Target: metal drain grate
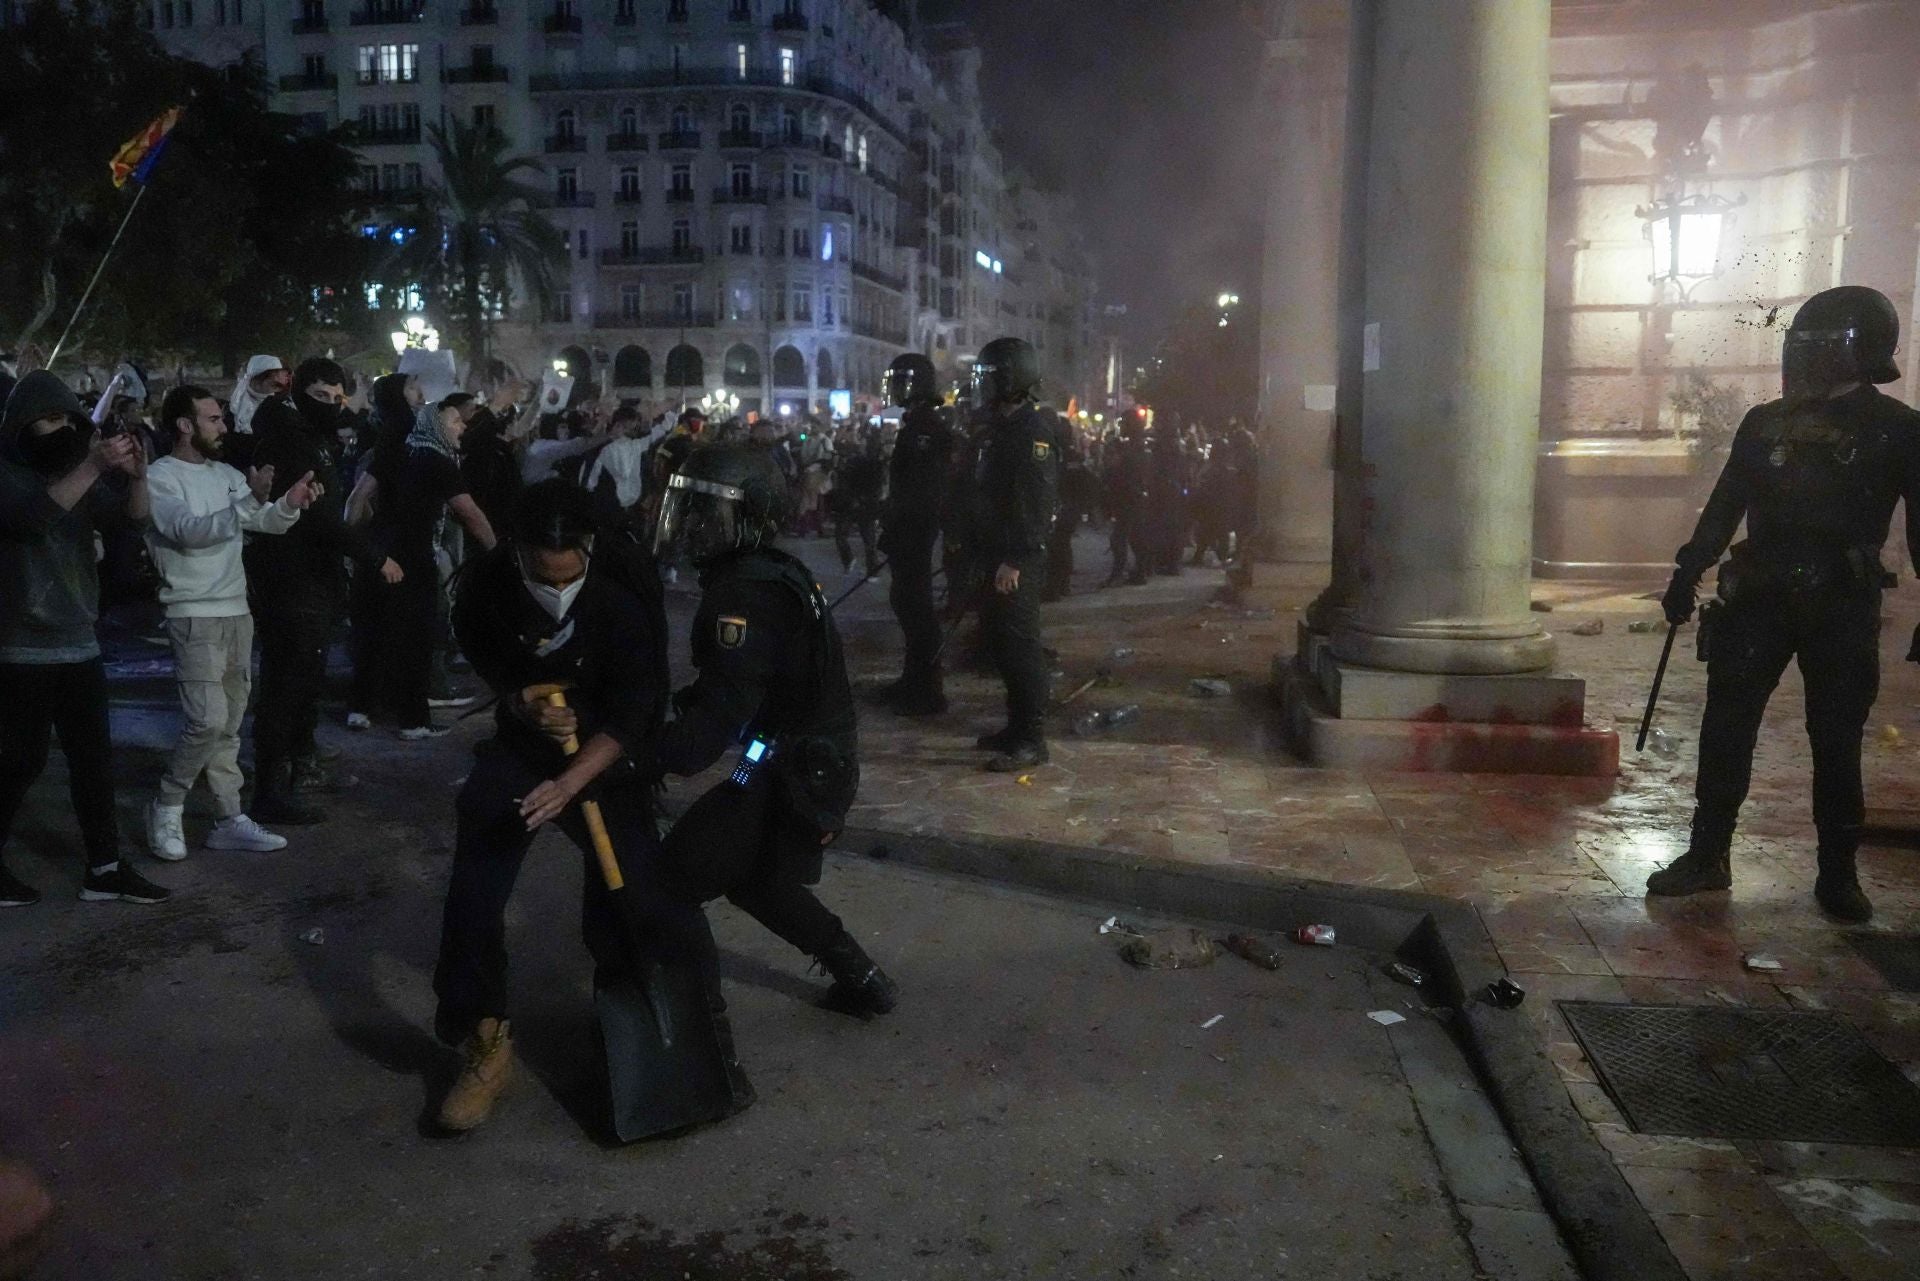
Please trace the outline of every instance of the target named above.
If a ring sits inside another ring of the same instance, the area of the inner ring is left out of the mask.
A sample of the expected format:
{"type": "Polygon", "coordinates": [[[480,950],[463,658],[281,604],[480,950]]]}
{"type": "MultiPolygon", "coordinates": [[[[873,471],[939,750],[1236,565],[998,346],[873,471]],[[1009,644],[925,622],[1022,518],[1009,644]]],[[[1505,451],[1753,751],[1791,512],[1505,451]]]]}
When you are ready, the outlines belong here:
{"type": "Polygon", "coordinates": [[[1830,1014],[1666,1005],[1634,1005],[1565,1001],[1558,1003],[1603,1084],[1636,1132],[1706,1137],[1920,1147],[1920,1091],[1849,1024],[1830,1014]]]}
{"type": "Polygon", "coordinates": [[[1844,935],[1853,949],[1882,975],[1895,990],[1906,992],[1920,992],[1920,936],[1852,932],[1844,935]]]}

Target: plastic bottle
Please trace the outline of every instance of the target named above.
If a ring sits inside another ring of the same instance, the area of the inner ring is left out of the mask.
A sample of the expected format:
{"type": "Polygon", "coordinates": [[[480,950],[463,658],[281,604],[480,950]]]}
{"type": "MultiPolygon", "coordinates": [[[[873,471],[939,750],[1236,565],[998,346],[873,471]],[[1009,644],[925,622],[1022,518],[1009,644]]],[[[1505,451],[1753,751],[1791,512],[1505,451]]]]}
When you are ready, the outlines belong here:
{"type": "Polygon", "coordinates": [[[1072,731],[1078,736],[1087,736],[1104,732],[1138,719],[1142,709],[1135,703],[1108,710],[1090,710],[1075,718],[1072,731]]]}
{"type": "Polygon", "coordinates": [[[1664,758],[1672,758],[1677,756],[1679,748],[1678,740],[1663,729],[1655,729],[1650,736],[1650,742],[1656,754],[1664,758]]]}
{"type": "Polygon", "coordinates": [[[1110,650],[1106,657],[1106,664],[1110,667],[1116,667],[1130,662],[1136,655],[1136,649],[1126,646],[1119,646],[1110,650]]]}

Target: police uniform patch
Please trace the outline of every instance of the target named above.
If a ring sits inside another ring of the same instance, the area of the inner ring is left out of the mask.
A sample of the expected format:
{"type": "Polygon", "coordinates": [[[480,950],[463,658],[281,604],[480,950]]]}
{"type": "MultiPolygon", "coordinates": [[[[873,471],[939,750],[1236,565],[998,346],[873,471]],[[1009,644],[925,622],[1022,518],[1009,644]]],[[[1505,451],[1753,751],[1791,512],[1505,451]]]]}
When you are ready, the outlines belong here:
{"type": "Polygon", "coordinates": [[[737,649],[743,645],[748,630],[748,619],[736,616],[721,616],[716,621],[717,642],[722,648],[737,649]]]}
{"type": "Polygon", "coordinates": [[[1050,457],[1051,447],[1049,443],[1041,441],[1034,441],[1032,448],[1032,456],[1037,461],[1045,461],[1050,457]]]}

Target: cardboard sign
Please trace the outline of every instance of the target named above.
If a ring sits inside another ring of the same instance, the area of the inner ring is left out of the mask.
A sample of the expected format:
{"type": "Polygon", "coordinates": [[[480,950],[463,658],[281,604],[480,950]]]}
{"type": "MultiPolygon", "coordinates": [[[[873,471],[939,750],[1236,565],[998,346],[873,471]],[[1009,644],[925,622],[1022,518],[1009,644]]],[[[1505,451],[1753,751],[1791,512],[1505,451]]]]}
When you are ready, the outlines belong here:
{"type": "Polygon", "coordinates": [[[575,381],[574,377],[549,370],[543,378],[538,405],[538,413],[545,414],[564,412],[568,404],[575,381]]]}

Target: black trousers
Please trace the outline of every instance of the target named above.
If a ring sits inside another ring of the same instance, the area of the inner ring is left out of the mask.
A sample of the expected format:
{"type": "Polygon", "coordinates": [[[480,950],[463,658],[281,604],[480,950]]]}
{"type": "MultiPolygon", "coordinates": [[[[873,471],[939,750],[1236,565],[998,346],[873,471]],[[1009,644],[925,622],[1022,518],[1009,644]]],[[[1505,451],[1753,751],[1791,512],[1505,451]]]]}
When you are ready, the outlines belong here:
{"type": "Polygon", "coordinates": [[[106,681],[103,661],[97,658],[73,664],[0,664],[0,782],[0,851],[4,847],[27,793],[47,765],[51,738],[56,734],[68,764],[70,796],[80,827],[88,867],[106,867],[119,859],[106,681]]]}
{"type": "Polygon", "coordinates": [[[703,902],[721,895],[805,955],[818,956],[842,932],[843,924],[807,887],[820,876],[820,835],[783,811],[772,770],[762,767],[745,787],[725,781],[702,795],[677,822],[664,841],[667,884],[688,901],[703,902]]]}
{"type": "Polygon", "coordinates": [[[889,602],[901,628],[905,647],[903,674],[906,680],[930,683],[937,680],[941,629],[933,592],[933,552],[938,530],[908,527],[888,531],[888,549],[890,572],[889,602]]]}
{"type": "Polygon", "coordinates": [[[1864,726],[1878,691],[1879,591],[1825,591],[1781,599],[1732,602],[1718,615],[1710,641],[1707,699],[1702,721],[1696,790],[1698,827],[1711,838],[1730,836],[1750,786],[1753,754],[1767,702],[1788,662],[1797,659],[1804,683],[1806,725],[1813,767],[1813,816],[1823,848],[1855,841],[1865,814],[1860,755],[1864,726]]]}
{"type": "MultiPolygon", "coordinates": [[[[509,1008],[509,971],[504,913],[533,838],[519,813],[518,801],[554,771],[532,764],[494,740],[477,749],[472,770],[457,799],[457,839],[443,912],[441,944],[434,977],[439,1035],[451,1042],[462,1040],[480,1018],[506,1018],[509,1008]]],[[[694,965],[711,987],[717,986],[717,951],[703,910],[695,903],[675,895],[665,886],[649,788],[630,785],[599,789],[599,802],[629,894],[635,903],[649,955],[664,963],[694,965]]],[[[601,980],[614,980],[626,972],[620,920],[605,888],[580,806],[576,803],[556,823],[587,860],[582,910],[582,933],[601,980]]]]}
{"type": "Polygon", "coordinates": [[[1040,605],[1045,585],[1045,558],[1034,558],[1019,565],[1019,586],[1007,595],[994,590],[989,579],[980,610],[984,644],[1006,689],[1008,725],[1023,741],[1042,742],[1045,736],[1045,716],[1050,696],[1049,672],[1041,635],[1040,605]]]}
{"type": "Polygon", "coordinates": [[[391,694],[390,654],[387,646],[391,630],[389,611],[394,588],[385,583],[377,571],[356,565],[349,598],[350,654],[353,670],[349,709],[374,715],[387,712],[391,694]]]}
{"type": "Polygon", "coordinates": [[[327,651],[337,611],[336,598],[331,592],[307,588],[297,592],[260,592],[254,602],[255,629],[260,646],[260,670],[254,709],[254,730],[256,786],[271,786],[275,770],[295,757],[313,753],[320,698],[325,684],[327,651]]]}
{"type": "Polygon", "coordinates": [[[861,542],[867,571],[871,573],[878,563],[876,548],[877,518],[869,514],[850,513],[834,515],[834,535],[836,547],[843,564],[851,564],[853,557],[850,535],[856,531],[861,542]]]}
{"type": "Polygon", "coordinates": [[[431,560],[403,562],[404,581],[388,587],[388,660],[391,679],[391,702],[401,729],[430,725],[430,699],[434,660],[440,649],[442,635],[438,620],[440,589],[436,564],[431,560]]]}
{"type": "Polygon", "coordinates": [[[1069,500],[1061,505],[1048,548],[1045,596],[1049,599],[1058,599],[1070,594],[1074,566],[1073,537],[1083,519],[1083,511],[1077,502],[1069,500]]]}

